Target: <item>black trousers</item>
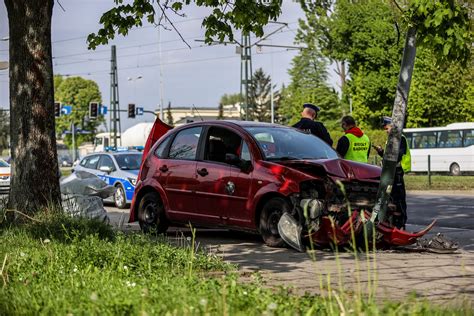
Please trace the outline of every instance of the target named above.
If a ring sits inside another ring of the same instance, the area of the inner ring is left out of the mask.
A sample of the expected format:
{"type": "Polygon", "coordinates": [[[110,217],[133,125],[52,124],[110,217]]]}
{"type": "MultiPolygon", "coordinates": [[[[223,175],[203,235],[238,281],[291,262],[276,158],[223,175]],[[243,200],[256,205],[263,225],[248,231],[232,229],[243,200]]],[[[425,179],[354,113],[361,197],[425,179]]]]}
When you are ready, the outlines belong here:
{"type": "Polygon", "coordinates": [[[397,211],[401,214],[400,218],[396,221],[395,226],[400,228],[405,227],[407,220],[407,211],[406,196],[406,192],[404,180],[404,173],[401,168],[397,168],[392,189],[391,196],[393,201],[397,207],[397,211]]]}

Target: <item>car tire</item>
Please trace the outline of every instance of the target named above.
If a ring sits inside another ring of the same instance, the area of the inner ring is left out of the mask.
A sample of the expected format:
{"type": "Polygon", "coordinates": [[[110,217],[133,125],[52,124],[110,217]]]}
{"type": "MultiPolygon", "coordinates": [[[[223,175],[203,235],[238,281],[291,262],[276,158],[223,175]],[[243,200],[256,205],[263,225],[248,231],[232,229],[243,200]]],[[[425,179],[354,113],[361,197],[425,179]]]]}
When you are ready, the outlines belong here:
{"type": "Polygon", "coordinates": [[[154,233],[161,234],[166,232],[169,226],[169,222],[165,214],[163,204],[158,194],[154,192],[149,192],[143,196],[139,203],[138,208],[138,218],[141,229],[144,233],[154,233]]]}
{"type": "Polygon", "coordinates": [[[456,163],[452,163],[450,167],[450,174],[453,176],[459,176],[461,175],[461,171],[459,165],[456,163]]]}
{"type": "Polygon", "coordinates": [[[261,212],[260,218],[259,229],[261,235],[266,245],[273,247],[285,247],[286,245],[285,241],[281,237],[278,231],[278,223],[281,217],[284,212],[290,212],[291,210],[289,203],[285,199],[277,197],[269,200],[264,206],[261,212]]]}
{"type": "Polygon", "coordinates": [[[125,209],[127,204],[126,198],[126,194],[124,189],[122,185],[116,185],[116,191],[114,194],[114,202],[116,207],[120,209],[125,209]]]}

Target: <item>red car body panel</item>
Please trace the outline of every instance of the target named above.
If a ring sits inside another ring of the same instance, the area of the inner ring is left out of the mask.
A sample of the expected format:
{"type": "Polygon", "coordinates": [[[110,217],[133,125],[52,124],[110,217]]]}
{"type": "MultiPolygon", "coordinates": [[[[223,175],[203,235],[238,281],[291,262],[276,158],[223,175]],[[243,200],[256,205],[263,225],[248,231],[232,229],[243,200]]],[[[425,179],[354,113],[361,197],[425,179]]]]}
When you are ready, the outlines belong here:
{"type": "MultiPolygon", "coordinates": [[[[300,182],[317,179],[321,179],[326,175],[335,179],[348,180],[367,180],[376,181],[380,174],[380,168],[339,159],[308,161],[297,161],[273,162],[263,160],[260,150],[255,142],[243,128],[234,123],[222,121],[217,122],[192,124],[186,126],[211,124],[228,128],[240,136],[249,146],[253,167],[251,172],[245,173],[238,168],[230,165],[203,161],[189,161],[165,159],[158,159],[153,153],[159,143],[159,139],[170,134],[168,126],[157,119],[147,142],[145,150],[146,155],[139,174],[139,178],[132,203],[130,215],[130,223],[136,220],[135,213],[137,206],[136,198],[144,190],[154,189],[161,195],[168,218],[172,221],[183,222],[188,221],[213,225],[233,226],[251,229],[256,229],[257,220],[256,215],[257,206],[266,195],[278,195],[286,197],[300,191],[300,182]],[[225,184],[231,180],[235,185],[236,190],[232,196],[225,192],[225,184]],[[204,168],[209,173],[204,177],[200,176],[196,171],[204,168]],[[164,166],[168,168],[165,173],[159,169],[164,166]]],[[[176,132],[185,128],[181,126],[176,132]]]]}

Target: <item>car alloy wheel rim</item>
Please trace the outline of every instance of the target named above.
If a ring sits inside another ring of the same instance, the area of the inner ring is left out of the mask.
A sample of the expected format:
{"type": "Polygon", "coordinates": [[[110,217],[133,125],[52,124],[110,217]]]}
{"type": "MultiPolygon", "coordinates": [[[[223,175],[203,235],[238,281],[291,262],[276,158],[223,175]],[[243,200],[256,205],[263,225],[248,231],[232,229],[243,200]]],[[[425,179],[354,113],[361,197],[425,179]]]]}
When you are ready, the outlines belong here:
{"type": "Polygon", "coordinates": [[[115,200],[117,205],[123,205],[124,201],[124,197],[123,190],[120,188],[118,188],[115,194],[115,200]]]}
{"type": "Polygon", "coordinates": [[[455,174],[459,173],[460,167],[457,165],[453,165],[452,170],[453,173],[455,174]]]}
{"type": "Polygon", "coordinates": [[[268,220],[269,227],[268,227],[271,234],[274,235],[279,235],[278,228],[278,223],[281,216],[280,217],[280,212],[279,210],[275,210],[271,212],[271,213],[268,220]]]}
{"type": "Polygon", "coordinates": [[[157,217],[156,210],[158,206],[156,204],[152,203],[151,203],[147,205],[146,206],[144,210],[145,220],[146,223],[151,224],[155,223],[157,221],[157,217]]]}

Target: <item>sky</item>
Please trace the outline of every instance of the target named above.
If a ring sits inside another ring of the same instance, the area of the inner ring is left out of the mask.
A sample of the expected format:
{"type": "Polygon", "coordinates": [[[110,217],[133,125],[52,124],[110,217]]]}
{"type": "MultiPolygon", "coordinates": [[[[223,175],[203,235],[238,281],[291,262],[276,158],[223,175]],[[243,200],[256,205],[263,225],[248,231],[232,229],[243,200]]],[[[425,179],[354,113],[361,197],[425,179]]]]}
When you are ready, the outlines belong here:
{"type": "MultiPolygon", "coordinates": [[[[54,73],[66,76],[78,76],[96,81],[101,91],[103,104],[108,105],[110,98],[110,63],[111,45],[117,45],[120,107],[124,110],[129,102],[153,111],[158,108],[162,97],[165,108],[170,101],[172,106],[217,107],[220,97],[226,93],[238,93],[240,89],[240,55],[236,53],[235,45],[215,45],[209,46],[195,40],[204,39],[204,30],[201,26],[202,19],[209,10],[192,6],[185,8],[186,17],[169,16],[192,49],[189,49],[176,32],[157,28],[148,24],[144,27],[131,30],[126,37],[118,36],[107,45],[101,46],[94,51],[88,50],[86,40],[87,35],[98,30],[100,26],[98,22],[102,14],[114,6],[114,0],[61,0],[62,9],[55,1],[52,26],[53,62],[54,73]],[[160,73],[159,38],[161,43],[162,82],[163,96],[160,95],[160,73]]],[[[252,55],[253,69],[261,68],[272,76],[273,82],[278,87],[291,81],[287,72],[291,65],[291,60],[297,54],[297,50],[264,47],[259,51],[253,48],[252,55]]],[[[289,25],[263,42],[272,45],[289,45],[293,47],[299,19],[305,17],[299,4],[291,0],[284,0],[282,14],[278,20],[289,25]]],[[[0,69],[0,107],[5,108],[9,105],[8,71],[0,69]]],[[[0,0],[0,39],[8,36],[8,20],[4,2],[0,0]]],[[[134,119],[128,119],[125,112],[121,114],[122,130],[141,121],[153,121],[154,117],[150,114],[134,119]]],[[[8,60],[8,42],[0,41],[0,61],[8,60]]],[[[279,25],[271,24],[264,28],[267,34],[276,29],[279,25]]],[[[236,32],[235,38],[240,40],[240,33],[236,32]]],[[[259,40],[252,36],[252,42],[259,40]]]]}

